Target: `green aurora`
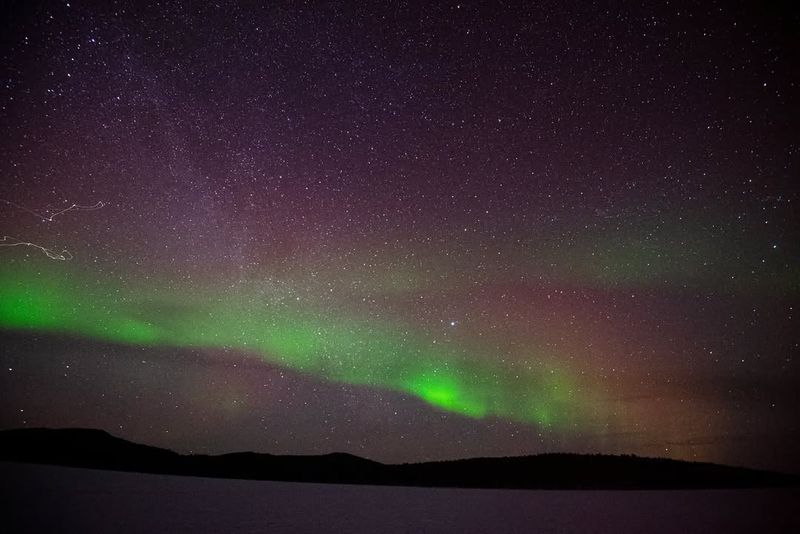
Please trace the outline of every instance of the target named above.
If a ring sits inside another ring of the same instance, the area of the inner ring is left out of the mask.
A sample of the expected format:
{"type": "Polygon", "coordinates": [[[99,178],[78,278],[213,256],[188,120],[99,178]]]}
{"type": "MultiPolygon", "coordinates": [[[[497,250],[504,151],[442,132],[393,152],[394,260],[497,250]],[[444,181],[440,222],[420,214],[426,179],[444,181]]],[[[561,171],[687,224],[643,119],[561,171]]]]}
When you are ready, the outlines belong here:
{"type": "Polygon", "coordinates": [[[268,362],[328,380],[392,390],[413,395],[438,408],[473,418],[492,416],[563,429],[576,421],[586,406],[570,373],[561,368],[499,365],[480,350],[452,343],[438,343],[431,337],[402,325],[385,324],[377,321],[349,318],[344,314],[304,306],[297,299],[274,301],[249,284],[208,290],[175,283],[111,283],[107,281],[93,281],[61,266],[39,265],[34,269],[5,265],[0,271],[0,328],[55,333],[134,345],[207,349],[230,348],[258,356],[268,362]]]}

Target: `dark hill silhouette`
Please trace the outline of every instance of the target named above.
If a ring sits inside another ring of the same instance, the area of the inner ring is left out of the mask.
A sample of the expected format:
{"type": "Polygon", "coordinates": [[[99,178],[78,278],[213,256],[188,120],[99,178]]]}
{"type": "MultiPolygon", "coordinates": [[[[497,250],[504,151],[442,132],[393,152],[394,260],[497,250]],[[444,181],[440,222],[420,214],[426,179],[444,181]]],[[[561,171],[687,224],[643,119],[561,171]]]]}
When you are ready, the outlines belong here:
{"type": "Polygon", "coordinates": [[[626,456],[563,454],[495,458],[480,458],[411,464],[388,465],[343,453],[309,456],[276,455],[245,452],[217,455],[182,455],[169,450],[133,443],[99,430],[83,429],[19,429],[0,431],[0,460],[51,464],[137,472],[248,479],[340,483],[484,488],[546,489],[664,489],[782,487],[800,485],[799,476],[715,464],[626,456]]]}

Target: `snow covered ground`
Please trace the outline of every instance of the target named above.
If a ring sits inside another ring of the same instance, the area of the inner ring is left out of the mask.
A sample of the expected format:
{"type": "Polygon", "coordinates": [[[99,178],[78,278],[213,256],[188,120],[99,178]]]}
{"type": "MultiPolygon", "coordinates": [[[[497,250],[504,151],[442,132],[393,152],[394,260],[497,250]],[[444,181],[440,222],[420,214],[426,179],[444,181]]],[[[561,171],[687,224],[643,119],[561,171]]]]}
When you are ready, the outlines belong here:
{"type": "Polygon", "coordinates": [[[0,462],[0,493],[3,525],[13,527],[5,532],[106,532],[114,534],[168,532],[216,533],[345,532],[360,533],[489,532],[800,532],[800,490],[618,491],[522,491],[359,486],[214,479],[126,473],[0,462]]]}

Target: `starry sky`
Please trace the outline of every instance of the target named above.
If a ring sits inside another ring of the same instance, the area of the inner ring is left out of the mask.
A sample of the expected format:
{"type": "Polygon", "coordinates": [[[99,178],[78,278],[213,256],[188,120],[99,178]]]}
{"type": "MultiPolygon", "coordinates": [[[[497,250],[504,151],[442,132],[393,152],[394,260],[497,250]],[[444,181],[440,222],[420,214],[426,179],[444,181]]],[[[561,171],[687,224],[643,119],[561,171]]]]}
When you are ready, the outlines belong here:
{"type": "Polygon", "coordinates": [[[798,182],[798,12],[755,3],[699,2],[376,3],[318,2],[71,2],[3,2],[0,122],[0,427],[75,426],[102,428],[125,438],[186,452],[219,453],[240,450],[290,454],[342,451],[391,462],[565,451],[639,454],[800,471],[800,376],[798,182]]]}

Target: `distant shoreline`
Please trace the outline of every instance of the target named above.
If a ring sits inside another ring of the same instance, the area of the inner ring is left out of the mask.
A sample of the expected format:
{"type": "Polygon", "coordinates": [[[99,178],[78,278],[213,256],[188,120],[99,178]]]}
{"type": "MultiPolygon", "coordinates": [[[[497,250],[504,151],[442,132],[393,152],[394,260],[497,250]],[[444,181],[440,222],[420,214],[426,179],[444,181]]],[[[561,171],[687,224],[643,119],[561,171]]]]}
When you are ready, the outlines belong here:
{"type": "Polygon", "coordinates": [[[282,456],[249,452],[215,455],[182,455],[170,450],[134,443],[94,429],[19,429],[0,431],[0,460],[130,472],[234,479],[395,486],[501,489],[590,490],[665,490],[800,487],[800,476],[717,464],[628,456],[569,454],[544,454],[533,456],[467,459],[409,464],[384,464],[345,453],[336,453],[314,456],[282,456]]]}

